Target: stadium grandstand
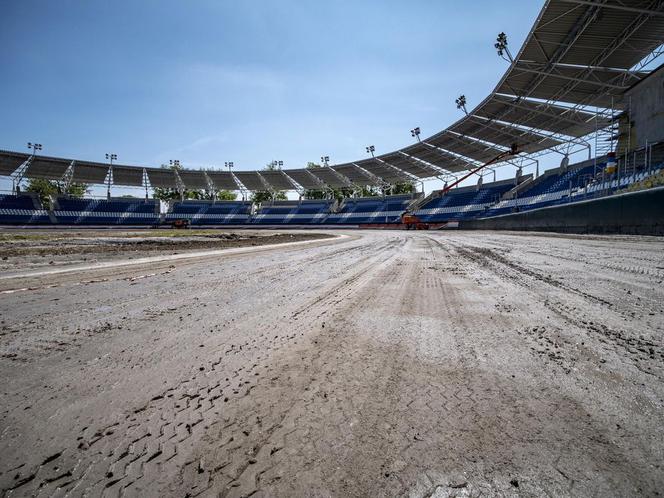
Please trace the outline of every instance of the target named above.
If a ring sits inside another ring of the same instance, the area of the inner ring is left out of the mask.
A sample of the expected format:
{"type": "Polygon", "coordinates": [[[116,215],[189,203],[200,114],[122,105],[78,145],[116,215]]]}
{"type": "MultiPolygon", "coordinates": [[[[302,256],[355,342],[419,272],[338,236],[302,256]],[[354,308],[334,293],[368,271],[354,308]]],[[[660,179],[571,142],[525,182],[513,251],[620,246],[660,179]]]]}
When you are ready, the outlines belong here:
{"type": "Polygon", "coordinates": [[[401,225],[401,215],[408,213],[434,223],[483,218],[619,194],[635,184],[657,186],[650,178],[658,177],[664,158],[664,122],[648,109],[664,107],[661,89],[664,69],[655,67],[664,41],[663,4],[644,0],[627,3],[618,1],[547,0],[518,54],[512,55],[504,32],[497,36],[495,49],[510,65],[492,92],[473,109],[467,110],[465,95],[455,100],[463,116],[446,129],[422,139],[419,127],[410,131],[416,143],[389,153],[374,156],[374,146],[367,147],[368,158],[330,166],[326,157],[320,167],[263,171],[221,171],[216,168],[198,170],[115,164],[113,154],[108,163],[40,155],[42,146],[32,146],[32,153],[0,151],[0,174],[11,179],[12,192],[1,197],[0,224],[120,225],[153,226],[184,218],[197,225],[326,225],[370,226],[401,225]],[[20,190],[26,179],[57,180],[64,194],[46,200],[24,195],[20,190]],[[107,199],[71,199],[64,195],[72,184],[106,186],[107,199]],[[197,201],[184,198],[188,189],[203,191],[213,200],[219,190],[239,192],[243,201],[197,201]],[[112,188],[129,187],[144,189],[144,199],[112,198],[112,188]],[[153,189],[171,189],[180,193],[180,199],[162,204],[150,198],[153,189]],[[422,191],[405,197],[389,195],[392,186],[407,183],[422,191]],[[543,157],[559,157],[560,166],[539,173],[543,157]],[[424,181],[440,180],[446,187],[424,196],[424,181]],[[273,196],[268,202],[252,203],[246,200],[251,193],[259,191],[273,196]],[[275,201],[275,194],[286,191],[298,193],[300,201],[275,201]],[[366,187],[381,189],[382,197],[361,198],[366,187]],[[570,156],[587,151],[587,160],[570,165],[570,156]],[[339,188],[349,192],[347,199],[334,199],[339,188]],[[323,200],[305,199],[312,190],[323,200]],[[508,179],[495,181],[499,172],[508,179]],[[492,173],[494,182],[483,182],[492,173]]]}

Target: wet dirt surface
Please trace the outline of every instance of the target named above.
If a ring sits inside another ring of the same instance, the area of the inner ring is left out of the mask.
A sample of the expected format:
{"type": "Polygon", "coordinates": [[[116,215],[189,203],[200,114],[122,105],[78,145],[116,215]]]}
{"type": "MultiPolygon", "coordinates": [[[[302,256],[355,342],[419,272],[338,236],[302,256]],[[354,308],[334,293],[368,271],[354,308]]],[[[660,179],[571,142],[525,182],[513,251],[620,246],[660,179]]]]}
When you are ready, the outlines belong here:
{"type": "Polygon", "coordinates": [[[120,259],[117,266],[27,277],[0,278],[0,495],[13,496],[657,496],[664,487],[664,239],[641,237],[595,237],[479,232],[348,232],[346,237],[246,252],[124,266],[120,259]]]}

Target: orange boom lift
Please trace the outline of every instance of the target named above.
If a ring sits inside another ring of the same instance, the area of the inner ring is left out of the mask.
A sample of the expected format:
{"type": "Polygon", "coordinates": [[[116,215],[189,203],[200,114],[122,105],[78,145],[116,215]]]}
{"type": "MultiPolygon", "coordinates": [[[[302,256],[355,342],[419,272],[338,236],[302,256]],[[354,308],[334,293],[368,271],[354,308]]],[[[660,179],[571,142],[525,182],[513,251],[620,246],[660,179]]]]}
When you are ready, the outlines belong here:
{"type": "MultiPolygon", "coordinates": [[[[442,196],[461,182],[485,168],[508,157],[518,154],[518,148],[517,144],[512,144],[509,150],[501,153],[486,163],[481,165],[455,181],[443,189],[440,195],[442,196]]],[[[401,217],[402,224],[408,229],[424,230],[429,229],[429,224],[423,222],[415,215],[408,213],[404,213],[401,217]]]]}

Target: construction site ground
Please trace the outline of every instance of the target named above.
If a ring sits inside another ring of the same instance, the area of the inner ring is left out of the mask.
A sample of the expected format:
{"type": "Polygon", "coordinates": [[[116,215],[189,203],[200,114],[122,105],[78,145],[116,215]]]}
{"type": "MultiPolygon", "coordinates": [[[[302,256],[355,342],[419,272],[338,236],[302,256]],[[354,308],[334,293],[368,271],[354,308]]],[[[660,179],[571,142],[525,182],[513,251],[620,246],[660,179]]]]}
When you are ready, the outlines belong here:
{"type": "Polygon", "coordinates": [[[139,250],[126,239],[146,240],[150,233],[6,232],[0,238],[0,496],[229,496],[415,496],[659,496],[664,486],[664,239],[485,232],[403,231],[248,232],[217,231],[167,235],[167,241],[146,243],[139,250]]]}

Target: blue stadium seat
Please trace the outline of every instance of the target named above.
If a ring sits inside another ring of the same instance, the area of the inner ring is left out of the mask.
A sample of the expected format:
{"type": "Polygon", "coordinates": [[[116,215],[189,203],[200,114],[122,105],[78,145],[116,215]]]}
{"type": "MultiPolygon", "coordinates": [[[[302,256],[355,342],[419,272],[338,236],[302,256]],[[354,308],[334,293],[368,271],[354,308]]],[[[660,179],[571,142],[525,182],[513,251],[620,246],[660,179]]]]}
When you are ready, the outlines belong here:
{"type": "Polygon", "coordinates": [[[132,198],[107,200],[89,199],[77,199],[66,197],[58,197],[57,202],[58,209],[53,211],[58,223],[84,225],[113,225],[117,224],[126,225],[154,225],[159,223],[159,202],[153,199],[149,200],[136,199],[132,198]]]}
{"type": "Polygon", "coordinates": [[[476,217],[492,205],[516,185],[510,180],[486,184],[480,187],[471,186],[451,190],[441,196],[432,195],[430,200],[424,204],[414,213],[424,222],[438,222],[457,221],[476,217]]]}
{"type": "Polygon", "coordinates": [[[584,186],[586,181],[594,176],[595,172],[603,168],[604,164],[592,164],[578,168],[571,167],[565,170],[561,169],[549,171],[531,183],[530,186],[520,191],[516,199],[505,200],[497,203],[487,210],[481,213],[481,217],[488,217],[501,215],[519,211],[529,210],[558,204],[570,201],[571,192],[584,186]]]}
{"type": "Polygon", "coordinates": [[[333,200],[301,200],[299,201],[276,201],[272,203],[262,205],[260,209],[252,219],[252,222],[258,224],[289,224],[293,225],[302,224],[317,224],[325,221],[329,215],[333,200]]]}
{"type": "Polygon", "coordinates": [[[189,219],[192,225],[210,225],[233,224],[243,224],[249,222],[251,210],[251,202],[241,201],[216,201],[187,200],[174,202],[165,217],[166,222],[178,219],[189,219]]]}
{"type": "Polygon", "coordinates": [[[352,199],[354,198],[345,199],[336,213],[332,214],[326,219],[326,223],[341,224],[368,224],[399,223],[401,219],[401,215],[405,212],[414,199],[409,195],[398,195],[382,197],[371,197],[352,199]]]}
{"type": "Polygon", "coordinates": [[[38,201],[30,195],[0,195],[0,224],[47,224],[51,222],[47,211],[41,208],[38,201]]]}

